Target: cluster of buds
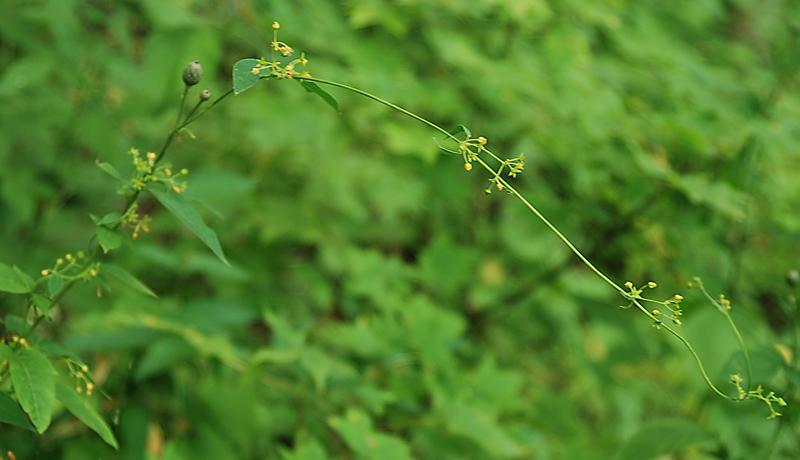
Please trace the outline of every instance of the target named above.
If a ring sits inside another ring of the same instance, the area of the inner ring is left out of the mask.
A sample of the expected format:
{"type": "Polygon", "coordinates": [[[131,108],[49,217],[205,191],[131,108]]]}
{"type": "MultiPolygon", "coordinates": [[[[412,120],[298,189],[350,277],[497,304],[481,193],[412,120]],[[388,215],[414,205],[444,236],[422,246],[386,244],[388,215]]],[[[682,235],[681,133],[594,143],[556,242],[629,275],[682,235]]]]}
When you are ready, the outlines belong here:
{"type": "Polygon", "coordinates": [[[95,385],[89,374],[89,367],[85,364],[80,364],[72,360],[68,360],[67,362],[70,372],[77,380],[76,388],[76,392],[80,393],[84,393],[88,396],[92,395],[95,389],[95,385]]]}
{"type": "Polygon", "coordinates": [[[288,57],[293,53],[293,49],[289,46],[283,42],[277,41],[277,30],[280,29],[280,25],[277,21],[273,23],[272,27],[274,31],[274,39],[272,43],[272,47],[275,51],[279,51],[283,57],[288,57]]]}
{"type": "Polygon", "coordinates": [[[145,232],[149,232],[150,228],[151,219],[149,215],[140,215],[138,212],[138,204],[134,204],[130,211],[125,216],[122,224],[134,227],[132,234],[132,238],[136,239],[141,231],[145,232]]]}
{"type": "Polygon", "coordinates": [[[173,173],[170,163],[165,163],[157,166],[158,156],[153,152],[147,152],[143,158],[138,149],[132,148],[128,153],[133,157],[133,161],[136,171],[135,177],[131,181],[131,187],[136,190],[142,190],[148,182],[165,182],[172,191],[179,193],[186,188],[186,183],[178,180],[183,176],[188,175],[188,169],[183,169],[176,173],[173,173]]]}
{"type": "Polygon", "coordinates": [[[55,275],[65,278],[72,278],[79,277],[84,279],[88,279],[97,276],[97,265],[94,265],[85,270],[85,267],[81,267],[80,262],[85,256],[82,251],[78,251],[75,255],[69,253],[64,256],[57,259],[55,265],[51,268],[44,269],[40,272],[43,277],[55,275]]]}
{"type": "Polygon", "coordinates": [[[683,299],[683,295],[676,294],[672,297],[663,301],[658,301],[648,298],[642,297],[642,292],[646,289],[653,289],[657,287],[657,283],[650,281],[645,285],[637,289],[631,281],[627,281],[624,286],[630,291],[624,294],[627,299],[631,300],[631,304],[636,300],[647,302],[656,303],[666,310],[654,309],[651,312],[652,316],[656,318],[656,326],[662,325],[661,317],[671,320],[676,325],[680,326],[682,323],[678,317],[682,315],[680,304],[683,299]]]}
{"type": "MultiPolygon", "coordinates": [[[[297,77],[310,78],[311,76],[306,70],[301,71],[296,68],[299,66],[304,66],[309,62],[302,53],[299,59],[295,59],[284,65],[273,57],[273,61],[270,62],[262,58],[258,60],[258,64],[250,71],[255,75],[259,75],[263,71],[267,71],[272,76],[279,79],[292,79],[297,77]]],[[[288,44],[277,40],[277,31],[280,27],[280,23],[274,22],[272,26],[274,30],[274,37],[271,45],[273,50],[279,52],[282,57],[289,57],[295,52],[288,44]]]]}

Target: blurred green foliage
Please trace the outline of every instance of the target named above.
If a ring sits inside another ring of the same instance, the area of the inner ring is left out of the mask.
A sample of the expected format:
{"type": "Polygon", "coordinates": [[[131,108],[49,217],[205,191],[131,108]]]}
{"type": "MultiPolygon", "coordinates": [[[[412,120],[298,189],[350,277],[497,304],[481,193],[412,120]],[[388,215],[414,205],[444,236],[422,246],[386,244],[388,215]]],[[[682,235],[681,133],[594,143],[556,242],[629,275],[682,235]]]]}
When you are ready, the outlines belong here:
{"type": "MultiPolygon", "coordinates": [[[[679,452],[674,459],[798,458],[800,432],[797,310],[784,274],[800,265],[800,3],[774,0],[633,1],[461,0],[240,1],[228,0],[5,0],[0,32],[0,261],[34,275],[67,253],[85,250],[96,227],[88,215],[119,211],[124,202],[95,159],[131,172],[129,148],[156,151],[175,118],[184,64],[197,58],[206,70],[200,87],[218,95],[230,89],[231,65],[242,58],[268,56],[273,20],[282,23],[281,39],[307,54],[311,75],[357,86],[447,127],[463,123],[506,157],[526,154],[526,169],[514,185],[615,281],[658,282],[663,299],[682,292],[686,319],[682,328],[721,387],[742,364],[724,320],[684,283],[700,275],[712,293],[725,293],[754,355],[755,380],[785,397],[790,404],[776,422],[759,403],[733,404],[711,394],[684,349],[631,310],[615,308],[624,301],[597,279],[520,203],[498,192],[486,197],[487,177],[477,170],[467,173],[457,157],[441,155],[427,128],[368,100],[334,89],[341,115],[291,81],[268,81],[220,105],[193,126],[168,153],[174,166],[189,169],[187,193],[208,205],[198,209],[217,233],[231,267],[224,264],[151,197],[140,204],[154,218],[152,231],[128,242],[104,260],[132,272],[158,295],[157,300],[121,284],[83,284],[70,293],[39,332],[84,358],[110,399],[92,395],[121,443],[117,452],[72,416],[58,411],[43,436],[4,424],[0,448],[21,458],[408,459],[642,459],[679,452]]],[[[22,315],[24,305],[12,294],[0,293],[1,315],[22,315]]]]}

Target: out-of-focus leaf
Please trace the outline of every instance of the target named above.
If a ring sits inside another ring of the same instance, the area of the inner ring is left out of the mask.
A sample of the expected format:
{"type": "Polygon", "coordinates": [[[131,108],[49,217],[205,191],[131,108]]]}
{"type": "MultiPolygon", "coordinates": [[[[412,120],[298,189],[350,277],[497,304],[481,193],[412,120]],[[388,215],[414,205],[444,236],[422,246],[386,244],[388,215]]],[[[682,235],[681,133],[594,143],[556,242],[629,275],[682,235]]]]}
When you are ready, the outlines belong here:
{"type": "Polygon", "coordinates": [[[7,265],[0,263],[0,291],[2,291],[19,294],[30,292],[33,287],[34,282],[33,279],[16,267],[11,267],[7,265]]]}
{"type": "Polygon", "coordinates": [[[497,422],[496,415],[486,409],[461,401],[455,401],[446,408],[447,425],[452,432],[469,438],[492,454],[507,457],[519,456],[523,451],[522,447],[506,433],[497,422]]]}
{"type": "Polygon", "coordinates": [[[0,423],[4,423],[21,427],[30,431],[34,431],[34,428],[16,401],[6,393],[0,391],[0,423]]]}
{"type": "Polygon", "coordinates": [[[615,460],[650,460],[658,456],[674,454],[693,446],[705,443],[712,443],[716,440],[712,433],[691,421],[680,419],[661,419],[648,422],[643,426],[624,444],[616,455],[615,460]]]}
{"type": "Polygon", "coordinates": [[[328,457],[324,449],[320,443],[313,439],[312,439],[297,443],[292,451],[285,449],[281,449],[281,455],[283,460],[326,460],[328,457]]]}
{"type": "Polygon", "coordinates": [[[373,431],[372,422],[368,415],[351,407],[343,417],[333,417],[329,419],[329,424],[345,441],[352,450],[370,460],[411,460],[410,447],[400,438],[373,431]]]}

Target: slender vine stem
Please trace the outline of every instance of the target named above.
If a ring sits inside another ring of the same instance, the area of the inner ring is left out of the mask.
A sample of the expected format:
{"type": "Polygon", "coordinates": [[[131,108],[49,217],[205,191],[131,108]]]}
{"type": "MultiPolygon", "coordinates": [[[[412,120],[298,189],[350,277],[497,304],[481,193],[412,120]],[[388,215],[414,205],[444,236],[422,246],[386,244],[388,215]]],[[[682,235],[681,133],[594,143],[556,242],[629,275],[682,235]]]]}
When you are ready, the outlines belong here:
{"type": "MultiPolygon", "coordinates": [[[[209,104],[202,111],[196,112],[205,101],[201,99],[186,116],[181,122],[181,117],[189,87],[186,86],[182,95],[175,124],[167,135],[161,148],[152,164],[144,174],[145,178],[152,175],[163,158],[177,134],[183,129],[198,119],[225,98],[234,92],[232,88],[209,104]]],[[[101,246],[97,244],[73,277],[62,286],[52,298],[50,304],[55,305],[92,269],[101,253],[101,246]]],[[[109,226],[111,230],[117,230],[122,224],[126,215],[131,212],[138,201],[142,190],[134,188],[126,200],[120,219],[114,224],[109,226]]],[[[37,315],[30,327],[27,327],[27,321],[23,321],[22,338],[30,335],[45,318],[45,315],[37,315]]],[[[30,301],[28,307],[30,310],[30,301]]]]}
{"type": "MultiPolygon", "coordinates": [[[[656,325],[663,328],[678,339],[689,351],[696,363],[704,380],[713,392],[726,399],[737,401],[742,400],[727,395],[718,389],[710,379],[700,358],[689,342],[680,334],[672,328],[665,324],[641,304],[637,298],[628,294],[624,289],[615,283],[586,258],[578,248],[564,235],[534,206],[525,198],[510,184],[500,176],[501,171],[493,168],[477,155],[474,160],[492,174],[495,178],[508,192],[516,197],[546,225],[586,266],[593,272],[616,290],[645,314],[653,320],[656,325]]],[[[373,100],[402,113],[444,134],[452,140],[460,144],[462,141],[440,126],[414,113],[360,89],[336,82],[311,77],[298,76],[294,78],[341,88],[363,96],[373,100]]],[[[743,342],[729,315],[725,313],[744,350],[743,342]]],[[[483,148],[491,157],[499,162],[503,163],[499,157],[487,149],[483,148]]],[[[749,358],[747,358],[748,376],[750,373],[750,367],[749,358]]]]}

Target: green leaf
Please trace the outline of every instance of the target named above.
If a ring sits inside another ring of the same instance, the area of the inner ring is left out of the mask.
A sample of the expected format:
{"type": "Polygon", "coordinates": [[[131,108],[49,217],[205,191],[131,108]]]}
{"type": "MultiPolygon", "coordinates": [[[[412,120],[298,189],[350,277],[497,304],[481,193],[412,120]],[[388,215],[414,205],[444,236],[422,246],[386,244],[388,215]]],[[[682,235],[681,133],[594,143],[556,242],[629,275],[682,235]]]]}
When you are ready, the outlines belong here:
{"type": "Polygon", "coordinates": [[[3,291],[18,294],[28,293],[33,289],[34,283],[33,279],[16,267],[10,267],[4,264],[0,263],[0,291],[3,291]]]}
{"type": "Polygon", "coordinates": [[[54,297],[59,292],[62,287],[64,283],[64,278],[61,276],[56,274],[52,274],[48,276],[48,281],[47,285],[49,294],[54,297]]]}
{"type": "Polygon", "coordinates": [[[177,217],[211,249],[213,253],[227,265],[229,264],[225,257],[215,232],[205,225],[201,218],[194,209],[180,194],[174,193],[168,193],[157,190],[151,190],[151,193],[171,212],[177,217]]]}
{"type": "Polygon", "coordinates": [[[404,460],[411,459],[410,448],[401,438],[374,431],[372,421],[367,413],[350,408],[343,417],[330,417],[328,423],[344,440],[347,446],[367,460],[404,460]]]}
{"type": "Polygon", "coordinates": [[[113,264],[106,264],[101,265],[102,271],[115,277],[120,281],[138,291],[156,298],[158,297],[152,290],[136,278],[133,275],[123,268],[113,264]]]}
{"type": "Polygon", "coordinates": [[[614,460],[642,460],[672,454],[697,444],[707,442],[715,442],[714,436],[709,431],[690,421],[681,419],[660,419],[648,423],[643,426],[625,443],[617,454],[614,460]]]}
{"type": "Polygon", "coordinates": [[[235,94],[237,95],[253,86],[261,77],[261,75],[252,73],[253,69],[259,65],[259,59],[248,58],[247,59],[243,59],[234,64],[233,71],[233,89],[235,94]]]}
{"type": "Polygon", "coordinates": [[[338,112],[340,112],[339,106],[337,100],[331,95],[314,82],[306,80],[299,80],[300,84],[305,88],[307,92],[314,93],[318,95],[329,105],[338,112]]]}
{"type": "Polygon", "coordinates": [[[90,214],[90,216],[95,223],[95,224],[99,226],[118,223],[122,216],[118,213],[115,212],[104,215],[102,218],[98,218],[95,216],[90,214]]]}
{"type": "Polygon", "coordinates": [[[9,358],[9,367],[14,389],[20,404],[39,433],[43,433],[50,425],[52,412],[54,407],[55,379],[54,381],[55,372],[48,358],[38,350],[31,348],[22,348],[9,358]]]}
{"type": "Polygon", "coordinates": [[[34,431],[33,427],[22,410],[17,402],[12,397],[5,393],[0,392],[0,423],[4,423],[21,427],[30,431],[34,431]]]}
{"type": "Polygon", "coordinates": [[[49,312],[53,305],[53,301],[49,298],[41,294],[35,293],[30,296],[30,297],[33,304],[48,318],[46,319],[50,319],[49,312]]]}
{"type": "Polygon", "coordinates": [[[464,132],[467,138],[471,138],[472,136],[470,131],[465,125],[461,124],[458,124],[454,129],[450,131],[450,134],[455,136],[456,135],[462,132],[464,132]]]}
{"type": "Polygon", "coordinates": [[[72,388],[58,381],[55,388],[55,394],[57,399],[74,415],[91,429],[97,433],[105,442],[116,449],[119,447],[116,439],[108,424],[96,410],[96,409],[88,405],[89,397],[80,395],[72,388]]]}
{"type": "Polygon", "coordinates": [[[97,232],[98,241],[105,254],[118,247],[123,243],[124,239],[122,234],[103,225],[99,225],[97,232]]]}
{"type": "Polygon", "coordinates": [[[110,176],[115,179],[120,183],[124,183],[124,181],[119,173],[114,166],[108,163],[96,160],[96,165],[110,176]]]}

